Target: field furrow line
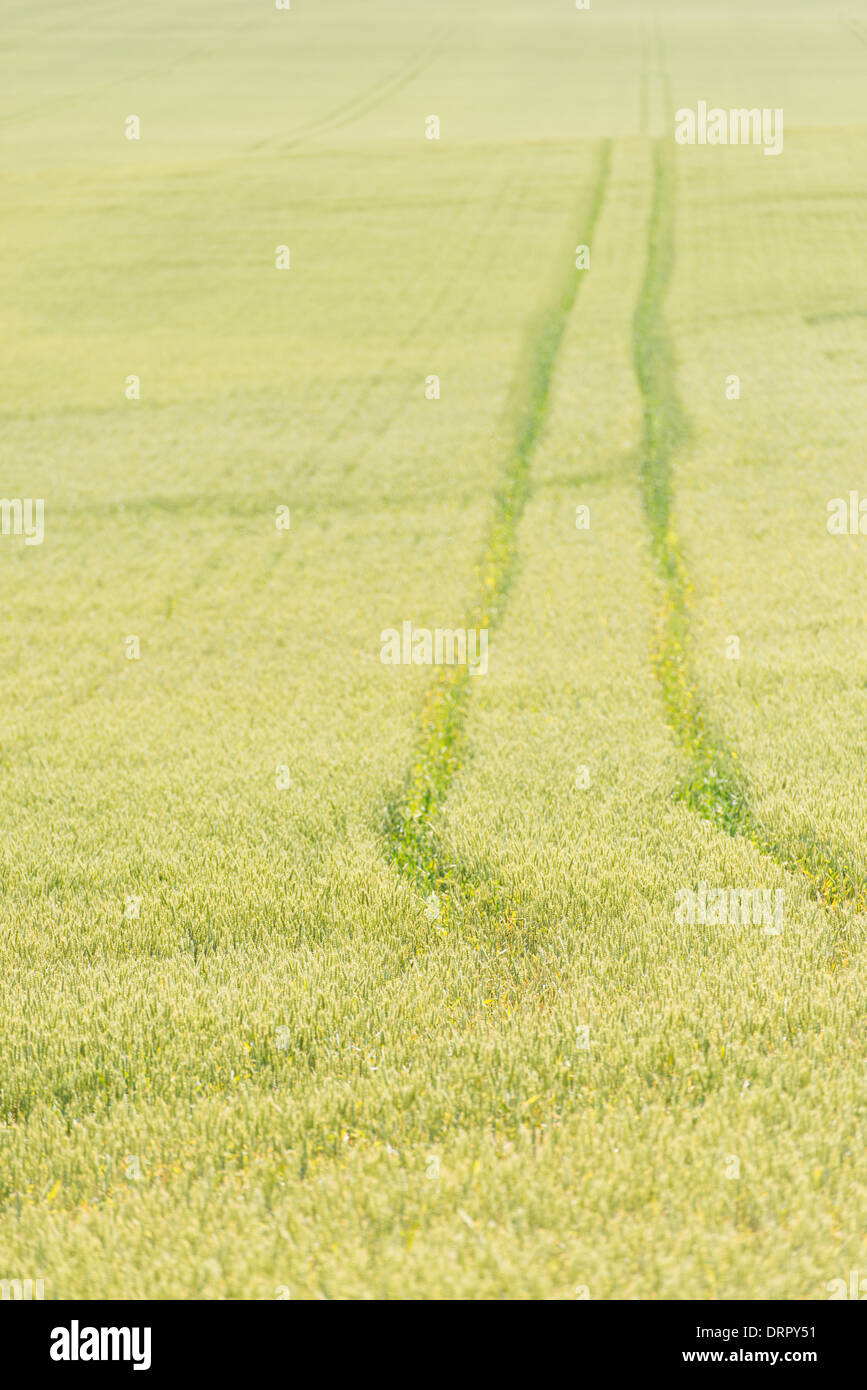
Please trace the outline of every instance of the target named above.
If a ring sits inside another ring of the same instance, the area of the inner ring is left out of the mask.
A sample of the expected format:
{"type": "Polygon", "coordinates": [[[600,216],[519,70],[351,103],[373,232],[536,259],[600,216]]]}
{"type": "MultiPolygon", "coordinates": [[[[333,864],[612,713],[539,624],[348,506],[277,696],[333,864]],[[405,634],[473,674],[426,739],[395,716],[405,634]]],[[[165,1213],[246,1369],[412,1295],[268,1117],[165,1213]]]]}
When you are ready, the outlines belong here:
{"type": "Polygon", "coordinates": [[[328,133],[354,123],[372,110],[383,104],[422,74],[438,57],[454,26],[445,25],[438,28],[433,42],[425,45],[424,49],[384,82],[380,80],[332,110],[297,127],[288,140],[280,141],[272,136],[251,146],[248,152],[255,153],[275,145],[282,153],[294,150],[311,138],[328,133]]]}
{"type": "MultiPolygon", "coordinates": [[[[503,181],[496,192],[489,211],[468,242],[464,242],[464,256],[453,258],[451,271],[441,282],[437,291],[421,314],[416,317],[397,342],[389,355],[371,377],[357,401],[325,440],[325,448],[331,447],[362,414],[378,388],[388,380],[395,366],[403,360],[407,349],[430,323],[440,319],[445,327],[453,329],[456,322],[466,321],[481,291],[481,278],[473,277],[473,288],[469,294],[462,290],[475,254],[488,237],[491,225],[504,215],[515,180],[510,174],[503,181]],[[455,298],[460,301],[457,310],[452,306],[455,298]]],[[[353,472],[406,410],[409,403],[405,396],[398,396],[395,404],[383,412],[371,437],[363,444],[347,467],[345,477],[353,472]]],[[[308,475],[316,459],[311,456],[306,461],[308,475]]],[[[455,238],[451,238],[446,252],[439,258],[445,260],[455,238]]]]}
{"type": "Polygon", "coordinates": [[[751,806],[748,781],[734,752],[716,732],[702,702],[690,659],[690,579],[673,523],[673,463],[677,452],[689,439],[689,424],[678,395],[676,358],[664,319],[664,303],[675,260],[675,173],[672,153],[661,139],[654,142],[654,178],[645,275],[634,317],[634,368],[644,403],[644,423],[639,484],[660,591],[657,629],[654,635],[652,659],[669,725],[689,761],[689,772],[677,795],[705,820],[732,835],[743,836],[788,871],[804,876],[826,908],[867,910],[867,883],[862,873],[806,830],[796,843],[785,843],[757,818],[751,806]]]}
{"type": "MultiPolygon", "coordinates": [[[[530,491],[532,458],[547,412],[554,369],[563,335],[577,298],[581,274],[571,253],[565,260],[567,275],[558,277],[552,299],[536,321],[528,340],[526,355],[519,368],[513,400],[515,413],[514,440],[494,501],[492,517],[477,570],[478,586],[465,620],[465,628],[494,630],[503,620],[517,557],[518,526],[530,491]]],[[[470,697],[472,677],[467,666],[442,666],[424,704],[417,750],[400,795],[386,810],[386,834],[391,858],[421,892],[434,893],[469,887],[459,865],[444,862],[438,842],[437,817],[461,764],[464,728],[470,697]]],[[[588,209],[569,240],[589,245],[603,204],[611,165],[611,141],[601,143],[588,209]]]]}

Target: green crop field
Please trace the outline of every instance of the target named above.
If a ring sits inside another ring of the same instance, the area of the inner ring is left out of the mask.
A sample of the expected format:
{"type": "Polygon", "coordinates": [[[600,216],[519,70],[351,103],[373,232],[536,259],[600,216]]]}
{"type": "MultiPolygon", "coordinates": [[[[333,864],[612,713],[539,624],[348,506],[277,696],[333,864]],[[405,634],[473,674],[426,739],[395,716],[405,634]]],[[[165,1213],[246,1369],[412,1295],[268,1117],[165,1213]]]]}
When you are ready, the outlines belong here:
{"type": "Polygon", "coordinates": [[[563,0],[158,0],[45,8],[6,0],[2,37],[0,279],[0,1281],[42,1280],[45,1299],[824,1299],[867,1260],[867,17],[857,0],[594,0],[585,10],[563,0]],[[726,141],[699,138],[707,108],[730,114],[726,141]]]}

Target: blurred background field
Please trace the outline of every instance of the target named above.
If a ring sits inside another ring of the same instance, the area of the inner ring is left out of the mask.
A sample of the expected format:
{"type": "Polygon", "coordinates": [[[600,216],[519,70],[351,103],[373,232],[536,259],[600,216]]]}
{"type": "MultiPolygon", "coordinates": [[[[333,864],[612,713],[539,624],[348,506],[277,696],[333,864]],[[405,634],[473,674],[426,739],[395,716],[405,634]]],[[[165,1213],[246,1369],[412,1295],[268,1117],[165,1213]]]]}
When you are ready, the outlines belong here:
{"type": "Polygon", "coordinates": [[[0,229],[0,495],[46,498],[45,544],[0,535],[0,1050],[0,1278],[38,1278],[58,1298],[576,1298],[816,1298],[866,1260],[864,904],[822,902],[789,862],[806,842],[863,878],[865,871],[866,538],[828,535],[827,500],[866,486],[865,20],[852,5],[726,4],[402,3],[98,3],[52,13],[6,5],[0,135],[6,206],[0,229]],[[528,366],[540,357],[539,322],[599,204],[590,256],[553,365],[487,676],[471,682],[453,779],[435,821],[441,860],[456,883],[435,913],[391,855],[386,818],[413,773],[433,670],[380,664],[380,631],[395,626],[460,627],[470,607],[496,498],[522,428],[528,366]],[[661,698],[652,660],[662,600],[639,483],[650,400],[636,378],[636,313],[656,247],[652,213],[662,147],[671,166],[672,267],[659,328],[671,345],[687,433],[671,464],[672,528],[689,576],[690,669],[720,746],[733,756],[778,856],[707,821],[678,796],[689,762],[661,698]],[[784,108],[785,151],[674,147],[674,109],[698,103],[784,108]],[[699,882],[786,889],[786,929],[677,924],[674,894],[699,882]],[[123,138],[127,115],[140,116],[141,140],[123,138]]]}

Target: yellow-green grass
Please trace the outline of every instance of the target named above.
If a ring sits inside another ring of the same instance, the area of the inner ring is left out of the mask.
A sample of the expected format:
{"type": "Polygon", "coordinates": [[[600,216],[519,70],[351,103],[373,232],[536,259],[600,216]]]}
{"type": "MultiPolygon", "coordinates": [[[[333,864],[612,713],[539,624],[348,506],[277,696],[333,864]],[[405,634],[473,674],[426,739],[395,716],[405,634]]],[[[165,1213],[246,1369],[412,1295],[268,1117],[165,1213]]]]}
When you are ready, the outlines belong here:
{"type": "Polygon", "coordinates": [[[786,157],[765,180],[733,154],[711,165],[704,150],[678,160],[678,220],[684,230],[697,225],[707,255],[700,278],[694,245],[680,256],[672,288],[670,326],[679,362],[679,387],[693,435],[676,462],[675,526],[694,588],[691,599],[697,677],[726,741],[737,754],[756,814],[787,852],[827,866],[817,874],[830,898],[851,897],[865,911],[864,765],[867,754],[867,625],[864,614],[867,537],[828,534],[828,502],[856,490],[867,496],[862,440],[867,412],[867,278],[860,249],[867,225],[853,170],[864,166],[866,132],[850,132],[795,132],[787,142],[786,157]],[[726,380],[733,374],[740,379],[740,399],[726,399],[726,380]],[[731,636],[739,639],[739,657],[729,657],[731,636]]]}
{"type": "Polygon", "coordinates": [[[811,519],[823,435],[834,441],[835,481],[854,459],[861,357],[850,357],[827,423],[809,367],[833,326],[801,327],[805,368],[785,355],[792,314],[839,311],[856,276],[854,200],[829,203],[806,237],[847,236],[848,256],[811,273],[765,229],[808,192],[839,187],[859,132],[789,131],[782,173],[758,149],[673,156],[671,278],[654,281],[653,213],[660,175],[649,137],[671,135],[670,95],[688,103],[692,68],[718,88],[781,73],[796,121],[851,123],[858,75],[843,29],[816,7],[735,12],[742,37],[713,8],[489,5],[378,4],[240,13],[229,4],[91,11],[98,55],[77,81],[61,41],[15,11],[19,79],[0,104],[12,196],[0,260],[0,301],[14,335],[3,350],[2,494],[47,497],[44,546],[0,538],[3,839],[0,845],[0,1277],[44,1277],[47,1298],[576,1298],[815,1298],[864,1259],[863,923],[816,900],[812,884],[734,823],[731,835],[679,796],[695,761],[657,677],[665,583],[646,508],[647,404],[659,388],[675,388],[691,433],[670,459],[671,508],[688,577],[688,674],[714,735],[745,771],[752,813],[784,843],[813,812],[822,776],[837,776],[837,809],[815,823],[858,864],[856,552],[842,540],[820,587],[792,538],[777,540],[784,581],[746,530],[702,544],[720,510],[754,509],[767,536],[796,418],[809,437],[790,512],[811,519]],[[439,917],[389,831],[426,741],[434,671],[381,665],[380,630],[397,625],[457,626],[478,612],[488,578],[496,611],[488,675],[468,681],[442,794],[433,805],[439,917]],[[678,922],[675,894],[699,884],[784,889],[784,931],[678,922]],[[846,660],[810,647],[814,593],[848,613],[846,660]],[[851,746],[834,761],[832,731],[807,697],[845,680],[851,746]],[[733,189],[757,199],[749,253],[723,239],[733,189]],[[726,664],[716,650],[732,607],[765,646],[726,664]],[[676,377],[641,372],[641,325],[670,346],[676,377]],[[809,39],[826,58],[825,106],[791,59],[809,39]],[[765,389],[729,404],[719,386],[733,354],[765,389]],[[780,693],[764,731],[752,699],[770,672],[780,693]],[[795,614],[769,628],[763,602],[773,581],[795,614]],[[589,226],[593,261],[576,288],[569,257],[589,226]],[[122,140],[122,117],[142,106],[142,143],[122,140]],[[519,459],[520,506],[499,505],[519,459]],[[429,112],[443,119],[441,142],[423,140],[429,112]],[[274,269],[275,245],[291,244],[292,270],[274,269]],[[123,398],[127,374],[141,374],[142,400],[123,398]],[[550,307],[567,305],[548,354],[550,307]],[[289,534],[274,529],[277,505],[292,508],[289,534]],[[797,778],[789,821],[778,787],[797,778]],[[744,273],[726,294],[730,256],[744,273]]]}

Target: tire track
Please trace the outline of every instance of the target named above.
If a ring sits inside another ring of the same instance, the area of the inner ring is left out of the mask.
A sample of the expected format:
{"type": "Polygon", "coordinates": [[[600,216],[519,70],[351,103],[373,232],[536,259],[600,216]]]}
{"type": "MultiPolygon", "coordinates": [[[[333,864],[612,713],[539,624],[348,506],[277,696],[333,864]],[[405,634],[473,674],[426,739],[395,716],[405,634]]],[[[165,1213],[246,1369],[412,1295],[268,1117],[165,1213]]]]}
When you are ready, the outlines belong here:
{"type": "MultiPolygon", "coordinates": [[[[555,365],[564,332],[577,297],[581,272],[574,268],[571,253],[566,260],[568,274],[558,277],[552,298],[534,326],[517,378],[515,440],[494,500],[494,510],[477,571],[478,587],[465,619],[464,627],[495,629],[503,619],[516,564],[518,526],[529,494],[532,458],[546,416],[555,365]]],[[[470,698],[471,678],[467,666],[441,667],[423,707],[418,746],[401,795],[387,807],[385,829],[390,857],[420,892],[438,893],[457,888],[471,894],[475,890],[460,865],[443,862],[436,821],[462,760],[464,727],[470,698]]],[[[602,142],[588,209],[569,241],[590,244],[605,196],[611,161],[611,141],[602,142]]]]}
{"type": "Polygon", "coordinates": [[[639,31],[639,133],[643,136],[647,134],[649,129],[650,71],[650,48],[646,24],[642,22],[639,31]]]}
{"type": "Polygon", "coordinates": [[[730,835],[744,837],[783,868],[806,879],[826,908],[833,909],[838,925],[842,907],[867,910],[867,883],[861,874],[806,828],[795,843],[784,843],[756,815],[750,803],[748,784],[735,755],[715,732],[703,705],[690,660],[690,581],[672,521],[672,469],[674,457],[689,437],[689,425],[678,396],[675,354],[665,325],[663,309],[675,259],[675,174],[673,152],[665,139],[654,141],[654,180],[645,275],[634,317],[633,365],[644,403],[644,426],[638,482],[660,589],[657,627],[651,655],[669,725],[689,761],[689,772],[677,795],[695,812],[730,835]]]}

